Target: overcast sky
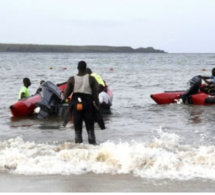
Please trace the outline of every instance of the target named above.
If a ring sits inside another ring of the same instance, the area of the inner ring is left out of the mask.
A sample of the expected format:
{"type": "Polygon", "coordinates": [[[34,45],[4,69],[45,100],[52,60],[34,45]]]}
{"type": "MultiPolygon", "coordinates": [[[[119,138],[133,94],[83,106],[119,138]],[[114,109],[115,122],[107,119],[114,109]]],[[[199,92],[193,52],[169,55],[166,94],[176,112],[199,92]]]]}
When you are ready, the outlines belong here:
{"type": "Polygon", "coordinates": [[[210,53],[215,52],[215,0],[0,0],[0,43],[50,44],[71,45],[98,45],[121,46],[130,46],[134,48],[151,46],[157,49],[161,49],[171,53],[180,52],[195,52],[210,53]]]}

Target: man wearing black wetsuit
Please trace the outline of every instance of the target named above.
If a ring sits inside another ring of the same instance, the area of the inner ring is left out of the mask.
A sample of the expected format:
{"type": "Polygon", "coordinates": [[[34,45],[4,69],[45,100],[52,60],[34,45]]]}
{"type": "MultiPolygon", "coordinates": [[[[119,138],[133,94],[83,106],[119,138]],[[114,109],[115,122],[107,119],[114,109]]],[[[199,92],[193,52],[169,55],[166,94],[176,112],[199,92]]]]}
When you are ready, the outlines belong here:
{"type": "Polygon", "coordinates": [[[85,73],[87,64],[83,61],[78,62],[78,74],[75,76],[70,77],[67,83],[67,86],[65,90],[65,98],[67,98],[73,93],[71,101],[72,105],[73,123],[74,123],[75,133],[75,142],[77,143],[81,143],[83,142],[82,135],[82,126],[84,120],[86,127],[88,135],[88,140],[90,144],[96,144],[96,140],[94,130],[94,114],[93,108],[94,110],[94,103],[98,108],[99,106],[97,87],[97,83],[94,77],[90,76],[90,75],[85,73]]]}

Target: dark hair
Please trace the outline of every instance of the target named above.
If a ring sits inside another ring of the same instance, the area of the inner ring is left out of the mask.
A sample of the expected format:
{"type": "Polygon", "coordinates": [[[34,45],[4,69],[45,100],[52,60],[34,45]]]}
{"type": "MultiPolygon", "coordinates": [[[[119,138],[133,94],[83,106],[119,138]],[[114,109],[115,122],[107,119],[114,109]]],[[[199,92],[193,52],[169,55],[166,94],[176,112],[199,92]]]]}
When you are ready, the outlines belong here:
{"type": "Polygon", "coordinates": [[[41,80],[40,83],[41,86],[45,81],[46,80],[41,80]]]}
{"type": "Polygon", "coordinates": [[[90,68],[86,68],[86,73],[88,74],[92,74],[92,70],[90,68]]]}
{"type": "Polygon", "coordinates": [[[78,63],[78,68],[77,66],[78,70],[80,70],[85,71],[86,69],[87,64],[86,63],[85,61],[81,61],[79,62],[78,63]]]}
{"type": "Polygon", "coordinates": [[[23,83],[26,87],[26,85],[29,86],[31,85],[31,82],[29,78],[25,78],[23,79],[23,83]]]}
{"type": "Polygon", "coordinates": [[[27,83],[31,81],[30,80],[29,78],[24,78],[23,81],[23,83],[27,83]]]}

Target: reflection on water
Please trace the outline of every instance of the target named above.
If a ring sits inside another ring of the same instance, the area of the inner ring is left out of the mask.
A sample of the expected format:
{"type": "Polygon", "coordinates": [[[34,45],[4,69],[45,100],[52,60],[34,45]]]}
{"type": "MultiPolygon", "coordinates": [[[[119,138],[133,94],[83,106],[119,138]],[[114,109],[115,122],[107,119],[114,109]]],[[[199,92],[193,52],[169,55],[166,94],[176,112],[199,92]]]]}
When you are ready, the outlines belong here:
{"type": "Polygon", "coordinates": [[[201,107],[195,107],[195,109],[192,109],[190,113],[190,117],[189,120],[190,120],[194,123],[200,123],[205,121],[201,118],[204,118],[204,111],[205,110],[201,109],[201,107]]]}
{"type": "Polygon", "coordinates": [[[60,129],[62,127],[59,125],[54,126],[56,125],[40,125],[38,128],[42,130],[47,130],[54,129],[52,130],[56,129],[60,129]]]}
{"type": "Polygon", "coordinates": [[[202,121],[200,117],[198,116],[194,116],[189,119],[193,121],[193,123],[201,123],[202,121]]]}

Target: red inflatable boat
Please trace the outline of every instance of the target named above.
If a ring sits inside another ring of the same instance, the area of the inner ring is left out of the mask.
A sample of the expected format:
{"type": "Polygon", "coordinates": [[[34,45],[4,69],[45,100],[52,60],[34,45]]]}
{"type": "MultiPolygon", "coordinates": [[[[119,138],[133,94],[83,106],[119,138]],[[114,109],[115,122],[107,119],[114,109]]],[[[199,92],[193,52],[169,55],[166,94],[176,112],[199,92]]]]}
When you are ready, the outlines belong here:
{"type": "Polygon", "coordinates": [[[168,91],[161,93],[156,94],[152,94],[151,97],[157,104],[163,104],[180,103],[179,100],[179,99],[185,104],[205,105],[210,105],[215,104],[215,94],[208,94],[204,92],[203,87],[206,85],[202,84],[201,78],[199,76],[195,76],[189,81],[190,83],[190,87],[188,90],[184,91],[168,91]]]}
{"type": "MultiPolygon", "coordinates": [[[[31,96],[28,98],[16,102],[9,107],[12,115],[14,117],[27,117],[33,115],[34,111],[34,110],[36,107],[36,103],[40,102],[42,99],[41,95],[40,94],[36,94],[32,96],[31,96]]],[[[53,84],[57,89],[55,90],[59,91],[60,89],[60,92],[66,88],[66,84],[64,84],[60,86],[56,87],[57,86],[53,84]]],[[[112,102],[113,95],[111,90],[109,89],[108,89],[107,93],[111,100],[112,102]]]]}
{"type": "MultiPolygon", "coordinates": [[[[41,101],[42,99],[41,95],[40,94],[36,94],[32,96],[31,96],[28,98],[16,102],[9,107],[12,115],[14,116],[12,117],[26,117],[32,115],[33,115],[36,103],[41,101]]],[[[66,86],[66,84],[65,84],[58,87],[61,92],[66,86]]]]}
{"type": "Polygon", "coordinates": [[[20,101],[15,102],[14,104],[10,106],[10,110],[13,116],[16,117],[23,117],[32,115],[34,111],[35,107],[35,103],[39,102],[42,99],[40,94],[38,94],[33,96],[32,96],[26,99],[24,99],[20,101]]]}
{"type": "MultiPolygon", "coordinates": [[[[156,94],[152,94],[151,97],[157,104],[166,104],[177,103],[180,97],[180,95],[182,95],[186,92],[184,91],[167,91],[165,92],[156,94]]],[[[213,95],[208,94],[201,92],[197,93],[199,94],[190,95],[190,100],[191,104],[200,105],[210,105],[215,104],[215,96],[213,95]]]]}
{"type": "Polygon", "coordinates": [[[165,92],[156,94],[152,94],[151,97],[157,104],[167,104],[176,103],[176,102],[179,98],[180,95],[184,94],[185,91],[167,91],[165,92]]]}

